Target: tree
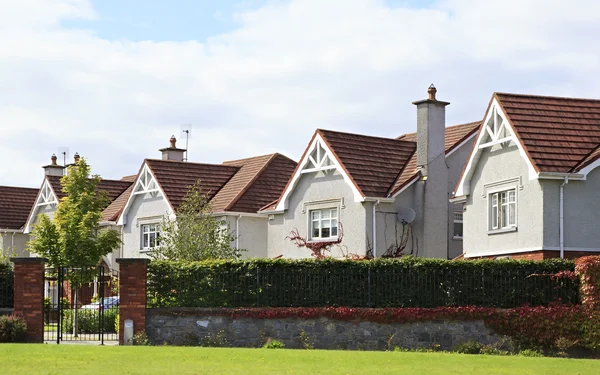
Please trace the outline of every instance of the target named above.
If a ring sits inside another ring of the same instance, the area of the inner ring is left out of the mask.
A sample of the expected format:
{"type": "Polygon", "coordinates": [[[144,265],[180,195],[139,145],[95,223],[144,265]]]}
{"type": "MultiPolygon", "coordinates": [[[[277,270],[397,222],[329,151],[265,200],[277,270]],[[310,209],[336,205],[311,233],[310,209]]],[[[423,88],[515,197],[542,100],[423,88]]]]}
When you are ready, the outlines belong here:
{"type": "Polygon", "coordinates": [[[152,257],[159,259],[165,259],[181,261],[198,261],[212,259],[238,259],[244,250],[240,250],[231,245],[235,239],[227,223],[212,215],[212,208],[207,196],[201,192],[201,183],[197,181],[194,185],[190,186],[176,213],[174,220],[165,217],[162,222],[158,247],[152,253],[152,257]]]}
{"type": "MultiPolygon", "coordinates": [[[[62,191],[66,194],[60,201],[52,220],[46,214],[40,214],[31,234],[32,238],[27,245],[29,251],[47,258],[49,263],[52,267],[75,266],[82,266],[80,270],[68,274],[64,277],[70,280],[74,293],[75,306],[77,306],[79,287],[92,281],[96,272],[85,272],[87,266],[95,266],[101,261],[102,257],[108,254],[120,244],[120,234],[117,230],[100,228],[99,223],[102,216],[102,211],[110,202],[105,191],[96,191],[97,186],[101,178],[97,175],[90,176],[91,167],[82,158],[74,165],[69,167],[67,175],[61,179],[62,191]]],[[[77,308],[75,314],[73,327],[74,335],[77,335],[77,308]]]]}

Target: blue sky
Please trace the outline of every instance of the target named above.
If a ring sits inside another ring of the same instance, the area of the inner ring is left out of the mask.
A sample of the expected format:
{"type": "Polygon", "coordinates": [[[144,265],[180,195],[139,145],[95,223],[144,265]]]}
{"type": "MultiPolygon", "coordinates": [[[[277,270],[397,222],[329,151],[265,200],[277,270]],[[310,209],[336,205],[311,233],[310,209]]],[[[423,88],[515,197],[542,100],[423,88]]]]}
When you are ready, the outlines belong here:
{"type": "MultiPolygon", "coordinates": [[[[231,31],[239,26],[234,17],[236,13],[257,9],[268,3],[283,3],[283,1],[253,0],[172,0],[168,1],[160,0],[149,1],[145,0],[91,0],[98,15],[96,20],[70,20],[63,23],[66,27],[92,29],[98,36],[111,40],[125,39],[135,41],[151,40],[156,41],[180,41],[193,40],[204,41],[208,37],[231,31]]],[[[391,7],[408,6],[414,8],[426,8],[434,4],[433,0],[388,0],[382,2],[391,7]]]]}

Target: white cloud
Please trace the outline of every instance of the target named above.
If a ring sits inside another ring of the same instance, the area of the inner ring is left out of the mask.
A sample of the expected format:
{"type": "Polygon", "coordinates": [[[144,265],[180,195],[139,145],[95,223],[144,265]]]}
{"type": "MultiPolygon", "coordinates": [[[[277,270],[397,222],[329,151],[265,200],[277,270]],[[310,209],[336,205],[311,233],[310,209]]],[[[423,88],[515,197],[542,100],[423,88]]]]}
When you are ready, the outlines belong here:
{"type": "Polygon", "coordinates": [[[204,41],[172,42],[139,42],[104,40],[89,30],[65,29],[60,22],[70,19],[93,19],[99,17],[87,0],[0,0],[0,137],[0,184],[39,185],[42,174],[40,167],[59,146],[66,145],[88,158],[96,172],[110,179],[137,172],[143,157],[158,157],[157,149],[166,145],[171,134],[179,134],[179,123],[193,123],[194,131],[190,146],[191,161],[215,162],[277,151],[298,159],[313,131],[318,127],[389,136],[414,131],[415,113],[410,102],[425,97],[425,89],[433,81],[439,89],[439,98],[453,102],[448,109],[448,124],[481,119],[493,90],[554,95],[600,97],[600,89],[595,78],[600,72],[600,55],[595,37],[600,34],[600,3],[593,0],[557,1],[529,0],[484,1],[445,0],[425,9],[392,7],[383,1],[304,0],[273,3],[234,15],[240,28],[204,41]]]}

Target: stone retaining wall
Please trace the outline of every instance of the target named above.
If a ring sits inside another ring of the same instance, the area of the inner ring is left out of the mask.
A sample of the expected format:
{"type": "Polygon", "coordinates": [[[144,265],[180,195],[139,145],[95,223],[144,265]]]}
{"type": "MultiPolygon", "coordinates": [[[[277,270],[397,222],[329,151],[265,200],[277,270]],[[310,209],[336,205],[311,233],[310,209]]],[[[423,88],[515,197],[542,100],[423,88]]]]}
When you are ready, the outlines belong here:
{"type": "Polygon", "coordinates": [[[147,309],[146,331],[152,343],[159,345],[165,343],[173,345],[200,345],[201,341],[209,339],[226,342],[228,346],[239,347],[258,347],[263,345],[268,338],[280,340],[289,348],[303,348],[307,343],[318,349],[388,350],[396,347],[409,348],[430,347],[438,343],[445,351],[465,341],[474,340],[484,344],[491,344],[502,338],[485,327],[482,321],[435,321],[399,324],[383,324],[365,321],[343,321],[326,318],[312,319],[300,319],[294,318],[278,319],[232,318],[214,314],[215,310],[198,308],[147,309]]]}

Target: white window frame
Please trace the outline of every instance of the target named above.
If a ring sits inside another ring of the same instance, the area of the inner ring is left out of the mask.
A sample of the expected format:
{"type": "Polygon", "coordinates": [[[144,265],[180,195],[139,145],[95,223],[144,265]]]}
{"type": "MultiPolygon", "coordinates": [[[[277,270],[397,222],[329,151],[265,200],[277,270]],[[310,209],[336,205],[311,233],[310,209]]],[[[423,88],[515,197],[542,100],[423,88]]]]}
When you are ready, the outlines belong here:
{"type": "Polygon", "coordinates": [[[514,186],[509,187],[499,188],[487,192],[488,216],[488,233],[490,234],[499,233],[517,230],[518,224],[518,187],[514,186]],[[512,193],[513,201],[510,200],[511,194],[512,193]],[[511,222],[511,211],[513,219],[511,222]],[[505,200],[503,202],[503,196],[505,200]]]}
{"type": "Polygon", "coordinates": [[[151,251],[157,248],[160,244],[156,244],[156,240],[160,238],[160,223],[156,222],[148,222],[144,223],[140,223],[140,250],[146,252],[151,251]],[[150,236],[153,232],[155,234],[155,246],[144,246],[146,234],[148,237],[148,245],[150,245],[150,236]],[[156,229],[153,231],[151,229],[152,225],[156,229]],[[146,233],[145,228],[149,228],[146,233]]]}
{"type": "Polygon", "coordinates": [[[337,240],[339,235],[339,223],[340,211],[338,205],[333,207],[319,208],[309,209],[308,214],[308,235],[309,241],[314,242],[337,240]],[[315,223],[318,223],[319,228],[319,236],[314,236],[313,231],[315,223]],[[322,230],[326,228],[330,229],[330,234],[327,238],[322,236],[322,230]],[[323,213],[328,213],[328,217],[323,218],[323,213]],[[334,227],[337,234],[331,235],[334,227]],[[335,219],[336,223],[336,226],[331,225],[335,219]],[[328,221],[330,226],[323,226],[328,221]]]}
{"type": "Polygon", "coordinates": [[[458,240],[462,240],[464,235],[464,214],[462,210],[455,210],[453,213],[453,229],[452,227],[453,233],[453,239],[458,240]],[[459,224],[457,223],[463,224],[462,234],[459,236],[456,235],[456,224],[459,224]],[[460,215],[460,219],[457,219],[457,214],[460,215]]]}

